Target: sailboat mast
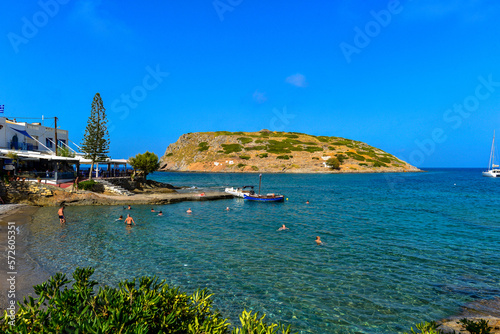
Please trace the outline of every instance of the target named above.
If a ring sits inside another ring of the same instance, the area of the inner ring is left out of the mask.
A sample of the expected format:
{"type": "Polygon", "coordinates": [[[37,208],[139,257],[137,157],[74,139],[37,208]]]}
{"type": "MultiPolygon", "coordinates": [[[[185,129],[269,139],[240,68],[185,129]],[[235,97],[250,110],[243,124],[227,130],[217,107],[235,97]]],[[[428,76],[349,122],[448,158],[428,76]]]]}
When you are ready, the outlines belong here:
{"type": "Polygon", "coordinates": [[[261,188],[261,184],[262,174],[260,174],[259,177],[259,192],[258,193],[260,197],[261,188]]]}
{"type": "Polygon", "coordinates": [[[490,160],[489,162],[488,169],[492,169],[492,165],[494,162],[494,151],[495,135],[495,131],[494,129],[494,134],[493,139],[492,146],[490,154],[490,160]]]}

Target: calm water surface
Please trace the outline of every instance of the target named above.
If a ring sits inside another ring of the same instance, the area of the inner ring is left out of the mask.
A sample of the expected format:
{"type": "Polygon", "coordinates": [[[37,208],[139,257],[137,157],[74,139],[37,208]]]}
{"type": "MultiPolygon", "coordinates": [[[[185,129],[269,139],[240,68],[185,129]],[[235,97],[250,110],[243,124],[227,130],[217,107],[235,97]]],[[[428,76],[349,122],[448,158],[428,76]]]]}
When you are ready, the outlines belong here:
{"type": "MultiPolygon", "coordinates": [[[[301,333],[395,333],[405,331],[416,322],[438,319],[455,314],[465,302],[500,297],[500,180],[482,177],[479,169],[456,170],[431,170],[426,173],[338,175],[304,175],[264,174],[262,192],[281,192],[289,199],[284,203],[254,203],[236,199],[207,202],[188,202],[153,207],[165,213],[162,218],[150,212],[151,206],[135,206],[131,212],[120,206],[86,207],[67,207],[68,223],[61,228],[54,208],[44,208],[38,211],[30,227],[30,253],[49,272],[72,272],[76,266],[96,267],[95,280],[114,286],[119,280],[146,275],[157,275],[188,292],[205,287],[215,294],[214,300],[218,308],[235,323],[243,309],[265,312],[269,320],[292,324],[294,331],[301,333]],[[138,225],[129,230],[116,218],[130,212],[138,225]],[[316,246],[314,239],[320,235],[325,245],[316,246]],[[291,230],[276,231],[284,223],[291,230]],[[190,207],[194,214],[184,213],[190,207]]],[[[200,191],[228,186],[258,185],[258,174],[202,174],[154,173],[152,179],[188,187],[185,191],[200,191]]]]}

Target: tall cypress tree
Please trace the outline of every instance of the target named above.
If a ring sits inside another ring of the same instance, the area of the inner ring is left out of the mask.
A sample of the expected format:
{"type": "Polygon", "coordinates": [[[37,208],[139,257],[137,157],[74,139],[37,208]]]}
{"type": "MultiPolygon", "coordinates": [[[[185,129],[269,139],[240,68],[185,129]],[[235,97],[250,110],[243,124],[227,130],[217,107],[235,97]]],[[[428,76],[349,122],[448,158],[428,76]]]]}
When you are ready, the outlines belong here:
{"type": "Polygon", "coordinates": [[[91,114],[89,117],[86,128],[82,145],[82,150],[85,154],[85,158],[92,160],[91,165],[89,179],[92,179],[92,174],[94,163],[104,161],[108,158],[109,148],[109,134],[107,128],[107,121],[105,111],[101,97],[99,93],[96,93],[91,106],[91,114]]]}

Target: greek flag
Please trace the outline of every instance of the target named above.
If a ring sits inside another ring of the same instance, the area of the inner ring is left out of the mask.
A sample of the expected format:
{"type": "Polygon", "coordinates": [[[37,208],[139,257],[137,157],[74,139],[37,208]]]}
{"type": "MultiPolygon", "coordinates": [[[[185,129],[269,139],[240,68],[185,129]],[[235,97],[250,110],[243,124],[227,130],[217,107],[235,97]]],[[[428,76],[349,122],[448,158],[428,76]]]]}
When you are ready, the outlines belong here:
{"type": "Polygon", "coordinates": [[[4,105],[0,105],[0,113],[4,113],[4,105]]]}

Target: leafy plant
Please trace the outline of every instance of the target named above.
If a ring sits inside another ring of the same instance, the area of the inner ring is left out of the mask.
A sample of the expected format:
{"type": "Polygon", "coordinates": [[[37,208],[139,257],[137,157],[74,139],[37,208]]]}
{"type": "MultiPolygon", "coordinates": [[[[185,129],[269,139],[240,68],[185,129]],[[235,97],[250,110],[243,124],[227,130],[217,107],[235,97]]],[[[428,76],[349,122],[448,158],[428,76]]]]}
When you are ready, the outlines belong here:
{"type": "MultiPolygon", "coordinates": [[[[76,268],[72,276],[73,280],[68,279],[66,275],[59,273],[51,277],[48,281],[34,287],[37,297],[24,298],[23,303],[19,302],[19,307],[15,318],[11,318],[6,310],[0,318],[0,332],[8,334],[29,333],[121,333],[125,334],[168,333],[172,334],[197,333],[228,334],[230,324],[213,306],[212,296],[206,289],[198,290],[191,295],[181,292],[179,288],[170,286],[156,277],[143,277],[129,281],[125,280],[119,283],[117,289],[107,286],[96,288],[98,282],[90,279],[95,269],[89,268],[76,268]]],[[[264,333],[269,334],[290,334],[290,328],[280,324],[268,324],[264,322],[265,315],[261,317],[257,314],[244,310],[240,317],[241,327],[234,327],[231,333],[238,334],[264,333]]]]}
{"type": "Polygon", "coordinates": [[[151,152],[147,151],[142,154],[138,154],[134,157],[129,158],[129,162],[132,167],[136,170],[141,171],[145,179],[149,173],[156,171],[160,165],[157,155],[151,152]]]}
{"type": "Polygon", "coordinates": [[[86,180],[88,181],[83,181],[78,183],[78,189],[101,193],[104,192],[104,185],[93,180],[86,180]]]}
{"type": "Polygon", "coordinates": [[[169,157],[173,155],[173,153],[171,152],[165,155],[168,157],[169,157]]]}
{"type": "Polygon", "coordinates": [[[262,153],[258,155],[260,158],[267,158],[268,157],[268,153],[262,153]]]}
{"type": "Polygon", "coordinates": [[[236,139],[241,142],[243,144],[251,143],[253,140],[253,139],[245,137],[240,137],[236,139]]]}
{"type": "Polygon", "coordinates": [[[260,169],[256,166],[251,166],[251,167],[254,171],[258,171],[260,169]]]}
{"type": "Polygon", "coordinates": [[[462,318],[458,323],[462,325],[463,329],[467,330],[470,334],[490,334],[491,332],[491,327],[488,326],[488,321],[481,319],[477,321],[466,319],[468,318],[462,318]]]}
{"type": "Polygon", "coordinates": [[[75,153],[69,150],[69,148],[65,147],[59,147],[57,155],[63,157],[75,157],[75,153]]]}
{"type": "Polygon", "coordinates": [[[246,166],[246,164],[241,163],[237,165],[237,168],[241,168],[246,166]]]}
{"type": "Polygon", "coordinates": [[[238,157],[245,160],[248,160],[252,157],[248,156],[242,155],[238,157]]]}
{"type": "Polygon", "coordinates": [[[198,145],[198,151],[205,151],[209,149],[209,146],[207,142],[200,142],[198,145]]]}
{"type": "Polygon", "coordinates": [[[339,159],[335,157],[330,157],[326,162],[327,165],[330,169],[335,170],[340,170],[340,164],[341,166],[339,159]]]}
{"type": "Polygon", "coordinates": [[[347,152],[346,154],[351,158],[358,161],[365,161],[365,157],[362,156],[353,152],[347,152]]]}
{"type": "Polygon", "coordinates": [[[387,167],[387,165],[381,162],[377,161],[374,163],[373,162],[373,167],[378,167],[376,168],[381,167],[387,167]]]}
{"type": "Polygon", "coordinates": [[[215,134],[215,136],[226,135],[232,135],[232,132],[226,131],[216,131],[215,134]]]}
{"type": "Polygon", "coordinates": [[[381,162],[386,163],[390,163],[391,161],[389,158],[385,157],[380,157],[377,159],[381,162]]]}
{"type": "Polygon", "coordinates": [[[319,151],[323,151],[324,150],[320,147],[314,146],[309,146],[305,148],[305,151],[312,153],[319,151]]]}
{"type": "Polygon", "coordinates": [[[108,130],[107,129],[107,120],[105,110],[101,97],[99,93],[96,93],[91,106],[91,114],[88,119],[87,125],[85,130],[83,142],[81,146],[86,158],[91,160],[91,164],[89,178],[92,179],[92,171],[95,162],[105,161],[108,156],[110,143],[108,130]]]}
{"type": "Polygon", "coordinates": [[[290,160],[288,159],[293,158],[293,156],[284,155],[280,155],[275,158],[277,159],[290,160]]]}
{"type": "Polygon", "coordinates": [[[257,146],[245,147],[246,152],[247,151],[258,150],[262,150],[266,149],[266,146],[261,145],[259,146],[259,145],[257,146]]]}
{"type": "Polygon", "coordinates": [[[338,159],[341,164],[346,160],[348,159],[348,157],[342,154],[337,154],[335,155],[337,159],[338,159]]]}
{"type": "Polygon", "coordinates": [[[414,330],[412,326],[411,328],[411,332],[409,333],[405,332],[405,334],[443,334],[444,332],[436,328],[438,327],[438,326],[436,322],[432,321],[433,322],[424,322],[414,325],[416,326],[416,330],[414,330]]]}
{"type": "Polygon", "coordinates": [[[239,144],[223,144],[221,145],[223,149],[225,154],[236,153],[234,152],[239,152],[242,150],[242,146],[239,144]]]}

